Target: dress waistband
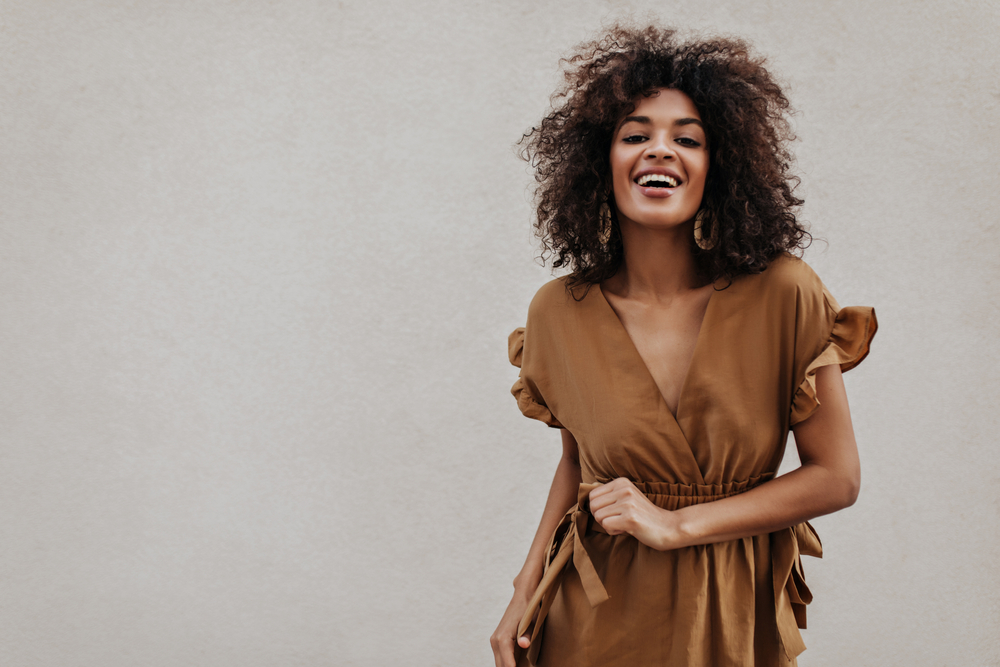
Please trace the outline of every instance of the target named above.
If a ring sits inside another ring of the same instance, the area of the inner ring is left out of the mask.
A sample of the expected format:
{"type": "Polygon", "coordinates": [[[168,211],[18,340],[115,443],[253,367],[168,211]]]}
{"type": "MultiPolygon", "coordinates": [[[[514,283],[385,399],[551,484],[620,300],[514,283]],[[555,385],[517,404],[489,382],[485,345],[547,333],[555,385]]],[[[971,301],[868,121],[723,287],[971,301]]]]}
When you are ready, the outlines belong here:
{"type": "MultiPolygon", "coordinates": [[[[765,473],[748,479],[717,484],[689,484],[658,482],[633,482],[637,489],[643,492],[651,502],[661,508],[673,511],[690,506],[718,500],[745,492],[773,478],[774,473],[765,473]]],[[[586,486],[586,495],[598,485],[612,481],[608,479],[592,483],[581,484],[581,493],[586,486]]],[[[580,493],[577,500],[583,501],[584,494],[580,493]]]]}

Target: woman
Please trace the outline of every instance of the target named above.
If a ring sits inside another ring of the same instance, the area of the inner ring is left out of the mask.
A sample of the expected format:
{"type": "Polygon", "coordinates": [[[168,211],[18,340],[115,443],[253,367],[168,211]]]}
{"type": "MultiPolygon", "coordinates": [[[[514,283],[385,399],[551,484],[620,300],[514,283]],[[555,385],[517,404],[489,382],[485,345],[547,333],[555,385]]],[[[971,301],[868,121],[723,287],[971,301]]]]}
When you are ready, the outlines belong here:
{"type": "Polygon", "coordinates": [[[799,633],[811,595],[804,583],[800,554],[820,556],[820,541],[806,520],[850,506],[858,495],[860,476],[857,448],[841,374],[864,359],[877,326],[872,308],[841,308],[810,268],[790,252],[806,247],[808,236],[796,219],[788,142],[787,98],[746,44],[732,39],[682,43],[672,30],[616,28],[569,60],[566,83],[549,115],[527,136],[527,156],[538,169],[537,229],[556,267],[570,267],[573,273],[542,286],[529,307],[526,326],[510,335],[510,359],[522,372],[512,391],[524,415],[561,429],[563,451],[537,533],[514,585],[514,596],[491,640],[497,665],[714,667],[794,664],[804,645],[799,633]],[[789,428],[793,431],[802,466],[775,479],[789,428]]]}

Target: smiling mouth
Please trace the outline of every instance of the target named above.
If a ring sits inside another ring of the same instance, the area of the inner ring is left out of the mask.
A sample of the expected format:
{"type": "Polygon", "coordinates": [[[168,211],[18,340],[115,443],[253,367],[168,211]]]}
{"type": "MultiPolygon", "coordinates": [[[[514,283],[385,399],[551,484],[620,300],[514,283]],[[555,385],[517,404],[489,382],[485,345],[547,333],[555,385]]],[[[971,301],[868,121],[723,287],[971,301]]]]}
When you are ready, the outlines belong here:
{"type": "Polygon", "coordinates": [[[681,182],[670,176],[662,174],[646,174],[634,180],[640,187],[667,188],[674,188],[679,186],[681,182]]]}

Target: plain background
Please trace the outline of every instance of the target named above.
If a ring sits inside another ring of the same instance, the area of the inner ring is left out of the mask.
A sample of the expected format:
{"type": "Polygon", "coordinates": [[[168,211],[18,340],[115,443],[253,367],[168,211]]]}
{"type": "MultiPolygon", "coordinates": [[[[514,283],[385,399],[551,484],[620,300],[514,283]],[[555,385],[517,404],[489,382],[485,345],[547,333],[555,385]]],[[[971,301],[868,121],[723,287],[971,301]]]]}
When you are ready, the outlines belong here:
{"type": "Polygon", "coordinates": [[[854,508],[816,521],[827,557],[804,564],[814,592],[801,666],[1000,666],[1000,456],[997,451],[998,395],[1000,4],[993,1],[659,2],[536,1],[3,1],[0,14],[0,664],[13,667],[493,665],[487,640],[503,611],[539,516],[560,451],[558,434],[521,416],[508,392],[517,374],[506,360],[506,335],[523,321],[531,294],[552,275],[538,264],[531,234],[531,175],[513,145],[544,113],[559,78],[558,59],[618,16],[651,16],[680,27],[743,35],[767,56],[795,105],[803,217],[819,240],[805,255],[842,305],[873,305],[882,324],[869,360],[846,376],[864,467],[863,493],[854,508]]]}

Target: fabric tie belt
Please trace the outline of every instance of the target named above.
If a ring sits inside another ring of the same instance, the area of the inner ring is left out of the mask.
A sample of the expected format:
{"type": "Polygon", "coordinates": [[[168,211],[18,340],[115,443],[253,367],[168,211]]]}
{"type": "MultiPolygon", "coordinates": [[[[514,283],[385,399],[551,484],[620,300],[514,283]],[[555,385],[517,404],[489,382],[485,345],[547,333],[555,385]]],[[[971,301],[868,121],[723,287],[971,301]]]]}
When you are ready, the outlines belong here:
{"type": "MultiPolygon", "coordinates": [[[[608,534],[593,518],[589,510],[589,493],[601,483],[581,483],[578,490],[578,501],[562,518],[552,535],[547,547],[544,574],[518,626],[518,637],[523,636],[534,618],[529,651],[530,660],[535,661],[540,647],[537,639],[558,590],[560,581],[571,559],[591,607],[595,607],[609,599],[609,595],[593,563],[586,544],[588,531],[608,534]]],[[[805,607],[813,598],[805,583],[800,554],[821,557],[822,549],[819,537],[811,525],[806,522],[769,534],[770,539],[776,620],[783,648],[790,660],[806,649],[798,629],[806,627],[805,607]]],[[[649,482],[633,482],[656,506],[672,511],[693,505],[710,502],[742,493],[771,479],[774,474],[767,473],[747,480],[722,484],[704,485],[649,482]]]]}

